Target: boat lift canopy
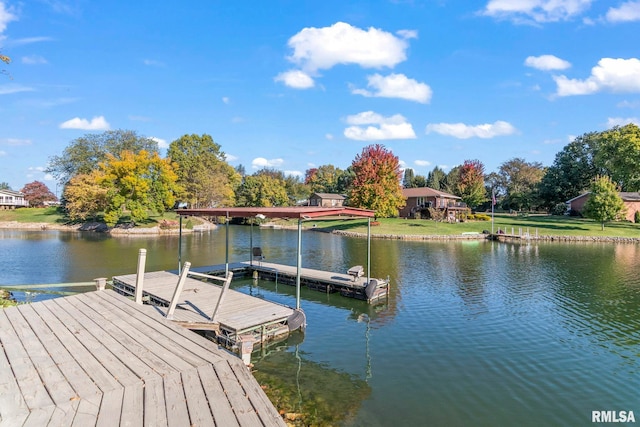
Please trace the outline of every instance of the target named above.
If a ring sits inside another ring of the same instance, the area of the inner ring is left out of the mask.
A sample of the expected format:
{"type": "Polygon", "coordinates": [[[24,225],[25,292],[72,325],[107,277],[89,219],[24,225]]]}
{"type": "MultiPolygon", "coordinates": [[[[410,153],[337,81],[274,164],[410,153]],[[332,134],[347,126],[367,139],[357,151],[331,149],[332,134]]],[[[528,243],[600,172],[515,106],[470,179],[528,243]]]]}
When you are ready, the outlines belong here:
{"type": "MultiPolygon", "coordinates": [[[[367,284],[370,279],[370,258],[371,218],[375,218],[375,211],[342,206],[338,207],[314,207],[307,206],[303,207],[237,207],[190,209],[180,209],[176,210],[181,222],[183,216],[227,217],[227,223],[225,261],[227,271],[229,262],[229,235],[228,230],[229,218],[251,218],[255,217],[272,218],[298,219],[297,269],[296,284],[296,309],[300,308],[301,250],[301,241],[302,221],[315,218],[342,216],[347,217],[358,217],[367,218],[367,284]]],[[[182,224],[180,224],[180,232],[182,229],[182,224]]],[[[181,251],[181,241],[179,245],[181,251]]]]}

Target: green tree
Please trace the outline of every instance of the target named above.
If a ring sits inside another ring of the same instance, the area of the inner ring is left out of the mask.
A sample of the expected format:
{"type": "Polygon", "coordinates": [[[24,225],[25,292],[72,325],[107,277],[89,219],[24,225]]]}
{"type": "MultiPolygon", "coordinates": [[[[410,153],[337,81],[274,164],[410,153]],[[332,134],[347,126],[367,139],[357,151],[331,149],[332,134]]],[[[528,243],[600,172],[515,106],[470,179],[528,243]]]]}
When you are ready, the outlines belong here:
{"type": "Polygon", "coordinates": [[[444,186],[447,174],[440,167],[436,166],[427,176],[426,182],[426,186],[432,188],[436,190],[441,190],[444,186]]]}
{"type": "Polygon", "coordinates": [[[6,182],[0,182],[0,189],[9,190],[11,189],[8,183],[6,182]]]}
{"type": "Polygon", "coordinates": [[[45,184],[39,181],[34,181],[27,184],[20,190],[25,196],[25,200],[29,201],[29,206],[34,207],[41,207],[45,206],[46,202],[53,202],[57,201],[55,194],[53,194],[45,184]]]}
{"type": "Polygon", "coordinates": [[[150,212],[155,213],[160,213],[173,206],[175,202],[175,193],[179,194],[182,190],[177,183],[178,178],[169,159],[161,159],[157,152],[152,153],[142,150],[137,153],[129,151],[124,151],[117,157],[108,153],[106,162],[100,164],[103,175],[99,177],[98,183],[107,189],[107,206],[104,212],[104,222],[113,227],[120,219],[127,210],[130,214],[133,223],[148,220],[150,212]]]}
{"type": "Polygon", "coordinates": [[[398,215],[398,210],[405,206],[406,201],[402,193],[400,182],[402,176],[398,157],[382,145],[376,144],[365,147],[360,154],[356,156],[351,166],[355,175],[348,197],[350,206],[374,210],[379,217],[393,217],[398,215]]]}
{"type": "Polygon", "coordinates": [[[615,220],[624,214],[625,210],[625,206],[623,201],[619,195],[616,185],[609,176],[600,176],[595,178],[591,187],[591,193],[584,206],[583,215],[601,223],[601,228],[603,231],[605,222],[615,220]]]}
{"type": "Polygon", "coordinates": [[[456,184],[456,195],[460,196],[463,202],[467,204],[468,207],[474,208],[486,200],[484,184],[484,165],[478,160],[466,160],[460,168],[459,178],[456,184]]]}
{"type": "Polygon", "coordinates": [[[602,170],[606,172],[619,187],[623,191],[631,192],[640,190],[640,127],[634,124],[628,124],[624,126],[617,126],[609,130],[603,132],[599,134],[600,145],[596,153],[595,162],[602,170]]]}
{"type": "Polygon", "coordinates": [[[538,187],[545,173],[544,167],[539,162],[528,162],[521,158],[513,158],[501,164],[498,172],[500,187],[504,192],[505,196],[502,205],[508,208],[517,210],[526,209],[528,210],[539,205],[538,187]]]}
{"type": "Polygon", "coordinates": [[[415,188],[422,187],[427,187],[427,178],[423,175],[415,175],[415,176],[413,180],[413,184],[415,188]]]}
{"type": "Polygon", "coordinates": [[[105,175],[100,171],[96,170],[88,174],[82,174],[74,176],[64,188],[63,198],[65,201],[65,209],[70,220],[75,221],[83,221],[89,219],[97,219],[97,216],[107,208],[107,188],[99,184],[105,175]]]}
{"type": "Polygon", "coordinates": [[[546,171],[539,185],[539,195],[543,206],[550,208],[582,194],[589,189],[591,183],[596,176],[603,173],[596,163],[595,158],[601,143],[599,133],[591,132],[576,138],[556,154],[554,162],[546,171]]]}
{"type": "Polygon", "coordinates": [[[458,183],[460,179],[460,172],[461,166],[459,165],[454,167],[449,171],[441,182],[439,190],[455,195],[458,183]]]}
{"type": "Polygon", "coordinates": [[[105,131],[100,134],[87,134],[72,141],[65,149],[62,155],[50,157],[46,172],[51,174],[60,182],[66,183],[74,176],[80,174],[89,174],[94,170],[99,169],[99,164],[107,159],[107,154],[116,157],[125,151],[136,153],[142,150],[152,153],[157,151],[157,142],[149,138],[137,135],[136,131],[124,130],[105,131]]]}
{"type": "Polygon", "coordinates": [[[261,173],[244,177],[244,181],[239,188],[237,194],[238,205],[249,207],[268,207],[289,206],[289,199],[284,181],[275,177],[271,174],[265,173],[261,173]]]}
{"type": "Polygon", "coordinates": [[[299,202],[301,202],[308,199],[311,193],[310,187],[304,183],[300,177],[295,175],[288,175],[284,178],[285,188],[291,205],[295,205],[299,202]]]}
{"type": "Polygon", "coordinates": [[[403,187],[406,188],[413,188],[415,187],[414,182],[414,178],[415,178],[413,169],[409,168],[405,168],[404,170],[403,181],[403,187]]]}
{"type": "Polygon", "coordinates": [[[205,134],[201,135],[184,135],[170,144],[167,155],[177,166],[178,183],[184,188],[183,201],[188,201],[192,207],[198,208],[205,207],[232,206],[235,202],[235,191],[241,183],[241,175],[231,166],[226,161],[226,157],[219,144],[215,143],[210,135],[205,134]]]}
{"type": "Polygon", "coordinates": [[[323,165],[317,168],[308,169],[305,173],[305,178],[304,183],[309,186],[312,192],[321,193],[339,193],[341,189],[340,186],[340,179],[344,174],[345,172],[339,168],[329,164],[330,165],[323,165]]]}

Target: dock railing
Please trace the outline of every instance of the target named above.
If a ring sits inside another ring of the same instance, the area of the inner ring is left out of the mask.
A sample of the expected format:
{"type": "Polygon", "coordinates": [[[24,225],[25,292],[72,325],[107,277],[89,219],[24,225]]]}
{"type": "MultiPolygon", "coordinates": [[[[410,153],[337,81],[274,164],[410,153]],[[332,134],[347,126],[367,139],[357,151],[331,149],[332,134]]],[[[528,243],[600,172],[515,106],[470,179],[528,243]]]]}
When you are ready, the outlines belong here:
{"type": "Polygon", "coordinates": [[[209,320],[210,323],[215,322],[218,311],[222,304],[233,277],[233,272],[229,271],[225,277],[220,277],[192,271],[190,271],[191,263],[189,262],[185,262],[182,269],[180,276],[166,314],[166,318],[169,320],[173,320],[175,311],[181,295],[187,276],[192,276],[221,281],[224,282],[214,310],[209,320]]]}

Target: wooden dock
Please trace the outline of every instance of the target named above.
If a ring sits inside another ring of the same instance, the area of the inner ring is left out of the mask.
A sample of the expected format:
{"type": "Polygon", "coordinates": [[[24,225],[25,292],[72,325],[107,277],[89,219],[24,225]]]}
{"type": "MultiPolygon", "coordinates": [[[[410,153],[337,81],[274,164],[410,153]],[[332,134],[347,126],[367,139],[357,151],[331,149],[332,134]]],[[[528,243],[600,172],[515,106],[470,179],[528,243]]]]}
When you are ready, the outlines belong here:
{"type": "MultiPolygon", "coordinates": [[[[387,296],[389,283],[388,279],[370,278],[369,282],[365,276],[356,277],[346,274],[308,268],[301,268],[301,285],[323,292],[337,292],[346,297],[359,299],[374,303],[382,300],[387,296]],[[371,281],[375,279],[375,284],[367,289],[371,281]]],[[[291,285],[296,285],[297,267],[293,266],[261,261],[255,262],[237,262],[229,264],[229,270],[234,272],[236,277],[258,272],[258,277],[263,279],[291,285]]],[[[192,270],[215,275],[224,274],[226,268],[225,264],[192,268],[192,270]]]]}
{"type": "MultiPolygon", "coordinates": [[[[245,294],[228,288],[214,318],[212,316],[221,298],[222,286],[187,277],[178,299],[176,309],[171,320],[184,327],[194,330],[213,331],[218,342],[229,348],[235,348],[243,338],[254,343],[260,343],[288,334],[292,328],[291,319],[298,317],[299,312],[289,307],[245,294]]],[[[144,272],[143,285],[143,298],[149,301],[162,315],[166,315],[175,291],[179,276],[168,271],[144,272]]],[[[136,286],[136,274],[113,276],[113,287],[116,291],[125,295],[134,295],[136,286]]],[[[294,330],[301,325],[297,324],[294,330]]]]}
{"type": "Polygon", "coordinates": [[[210,341],[163,318],[155,307],[137,304],[109,289],[6,308],[0,312],[0,426],[7,426],[231,426],[285,426],[284,422],[241,360],[220,348],[210,341]]]}

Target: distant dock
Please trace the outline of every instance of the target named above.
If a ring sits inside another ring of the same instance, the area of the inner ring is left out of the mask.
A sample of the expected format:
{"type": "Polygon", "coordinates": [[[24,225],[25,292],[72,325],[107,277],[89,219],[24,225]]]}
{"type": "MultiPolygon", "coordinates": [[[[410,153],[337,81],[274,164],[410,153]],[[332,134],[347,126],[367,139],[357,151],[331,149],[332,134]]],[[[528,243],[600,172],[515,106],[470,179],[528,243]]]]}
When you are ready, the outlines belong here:
{"type": "Polygon", "coordinates": [[[135,303],[111,290],[102,290],[7,308],[0,311],[0,421],[2,426],[147,426],[285,426],[284,422],[257,382],[239,359],[208,340],[179,326],[164,318],[155,307],[135,303]]]}

